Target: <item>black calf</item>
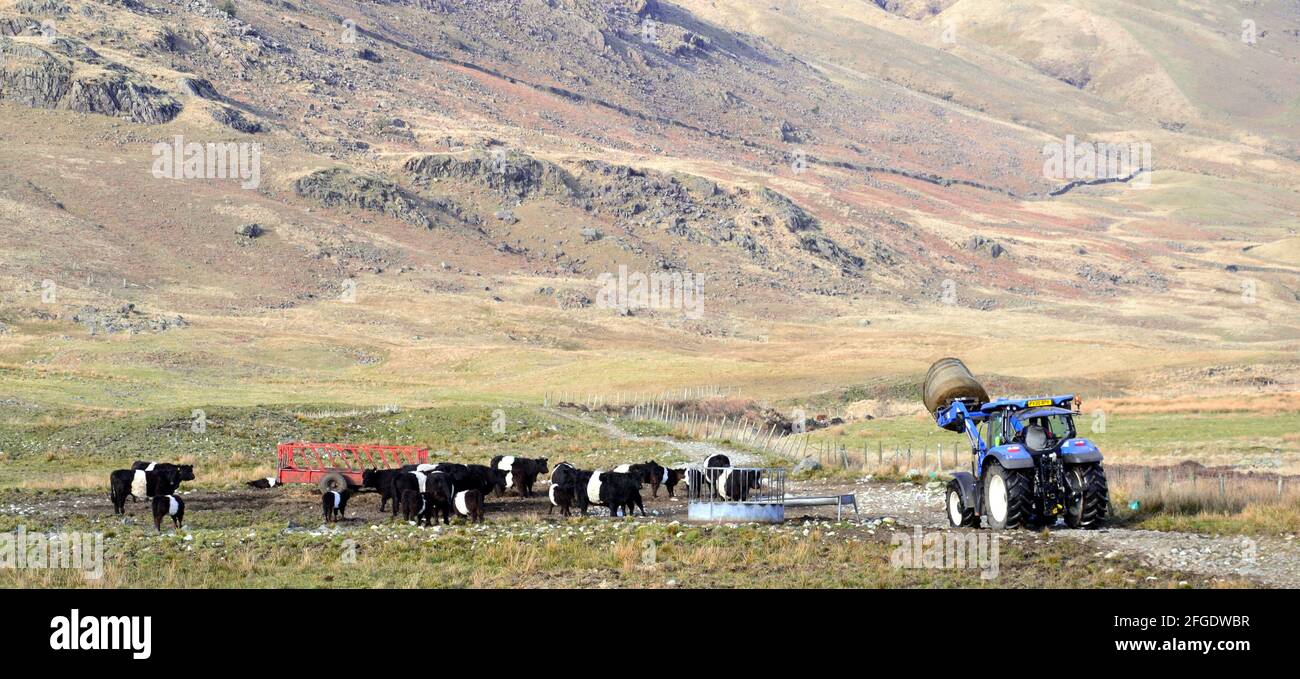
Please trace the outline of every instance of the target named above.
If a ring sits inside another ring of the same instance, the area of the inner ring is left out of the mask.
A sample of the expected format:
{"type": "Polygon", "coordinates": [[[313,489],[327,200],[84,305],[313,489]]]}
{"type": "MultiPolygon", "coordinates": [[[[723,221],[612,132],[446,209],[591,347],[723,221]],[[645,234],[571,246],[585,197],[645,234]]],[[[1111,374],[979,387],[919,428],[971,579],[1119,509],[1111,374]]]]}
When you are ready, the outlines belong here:
{"type": "Polygon", "coordinates": [[[416,491],[408,489],[401,494],[401,504],[404,520],[408,522],[415,521],[417,525],[431,525],[431,518],[434,513],[434,504],[429,502],[427,496],[416,491]]]}
{"type": "Polygon", "coordinates": [[[337,491],[325,491],[321,496],[323,516],[327,523],[335,522],[340,519],[343,519],[348,501],[354,492],[349,489],[344,489],[337,491]]]}
{"type": "Polygon", "coordinates": [[[482,492],[476,489],[457,492],[454,499],[454,506],[457,513],[462,516],[468,517],[471,523],[481,523],[483,519],[483,496],[482,492]]]}
{"type": "Polygon", "coordinates": [[[152,513],[156,528],[160,534],[162,518],[168,516],[172,518],[175,528],[179,530],[183,527],[183,520],[185,508],[185,503],[180,497],[173,495],[162,495],[152,498],[152,513]]]}
{"type": "Polygon", "coordinates": [[[670,498],[675,496],[675,486],[686,477],[687,469],[665,469],[664,481],[664,485],[670,498]]]}

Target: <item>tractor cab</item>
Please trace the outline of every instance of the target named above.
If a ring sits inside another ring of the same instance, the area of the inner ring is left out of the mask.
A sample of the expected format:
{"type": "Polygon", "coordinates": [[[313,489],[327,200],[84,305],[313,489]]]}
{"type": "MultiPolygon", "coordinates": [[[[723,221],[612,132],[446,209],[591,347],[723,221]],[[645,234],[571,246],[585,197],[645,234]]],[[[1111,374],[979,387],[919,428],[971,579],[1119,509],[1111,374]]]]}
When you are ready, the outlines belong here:
{"type": "Polygon", "coordinates": [[[1013,417],[1020,430],[1016,440],[1025,444],[1032,454],[1059,450],[1063,442],[1074,437],[1075,431],[1072,412],[1065,409],[1052,407],[1050,408],[1036,408],[1016,412],[1013,417]]]}
{"type": "Polygon", "coordinates": [[[978,421],[978,440],[975,447],[987,451],[996,451],[999,457],[1006,455],[1015,457],[1030,458],[1046,453],[1072,454],[1085,452],[1078,448],[1092,445],[1078,438],[1074,419],[1079,402],[1072,394],[1041,398],[1000,400],[980,405],[977,414],[972,413],[970,419],[978,421]]]}

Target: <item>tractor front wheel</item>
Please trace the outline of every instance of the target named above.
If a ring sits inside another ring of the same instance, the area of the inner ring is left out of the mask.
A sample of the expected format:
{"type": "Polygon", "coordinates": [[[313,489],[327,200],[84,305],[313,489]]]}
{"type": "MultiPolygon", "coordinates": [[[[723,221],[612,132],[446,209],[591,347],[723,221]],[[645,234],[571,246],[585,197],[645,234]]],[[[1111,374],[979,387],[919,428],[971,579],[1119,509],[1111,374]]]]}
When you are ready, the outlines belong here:
{"type": "Polygon", "coordinates": [[[1066,471],[1066,479],[1070,495],[1065,514],[1067,527],[1088,529],[1097,528],[1104,524],[1107,515],[1109,502],[1107,484],[1104,471],[1100,464],[1085,464],[1068,467],[1066,471]]]}
{"type": "Polygon", "coordinates": [[[964,503],[958,482],[954,480],[947,485],[947,512],[951,527],[979,527],[979,517],[975,510],[964,503]]]}
{"type": "Polygon", "coordinates": [[[988,518],[990,527],[997,530],[1018,528],[1029,524],[1032,519],[1033,498],[1032,479],[1026,474],[1020,471],[1004,469],[1001,465],[994,463],[984,473],[984,513],[988,518]]]}

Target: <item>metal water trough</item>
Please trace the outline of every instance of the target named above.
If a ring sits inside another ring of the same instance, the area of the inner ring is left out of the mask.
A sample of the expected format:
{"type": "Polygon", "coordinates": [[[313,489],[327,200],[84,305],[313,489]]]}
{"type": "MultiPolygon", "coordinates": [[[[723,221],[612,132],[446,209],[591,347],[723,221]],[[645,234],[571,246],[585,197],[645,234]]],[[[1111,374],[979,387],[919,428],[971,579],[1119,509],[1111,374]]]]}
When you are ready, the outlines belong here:
{"type": "Polygon", "coordinates": [[[784,521],[786,468],[730,467],[689,468],[687,473],[688,495],[688,520],[702,522],[743,522],[780,523],[784,521]]]}
{"type": "Polygon", "coordinates": [[[837,521],[842,518],[842,511],[845,506],[852,505],[855,515],[859,514],[855,494],[844,494],[842,495],[820,496],[787,496],[784,501],[785,506],[792,507],[827,506],[833,505],[836,507],[836,513],[837,521]]]}

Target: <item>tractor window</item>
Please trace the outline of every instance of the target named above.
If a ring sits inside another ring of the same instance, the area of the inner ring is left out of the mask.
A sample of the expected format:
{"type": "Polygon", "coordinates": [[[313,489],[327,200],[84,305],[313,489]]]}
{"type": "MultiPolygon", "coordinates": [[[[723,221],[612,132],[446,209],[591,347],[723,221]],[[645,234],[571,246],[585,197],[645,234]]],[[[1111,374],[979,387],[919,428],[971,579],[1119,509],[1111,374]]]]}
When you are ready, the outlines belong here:
{"type": "Polygon", "coordinates": [[[1003,429],[1004,425],[1002,413],[999,412],[992,415],[986,423],[986,443],[991,448],[1002,444],[1003,440],[1003,429]]]}
{"type": "Polygon", "coordinates": [[[1047,435],[1049,440],[1060,440],[1074,437],[1075,432],[1072,417],[1068,415],[1050,415],[1031,418],[1026,424],[1030,426],[1036,426],[1042,428],[1047,435]]]}

